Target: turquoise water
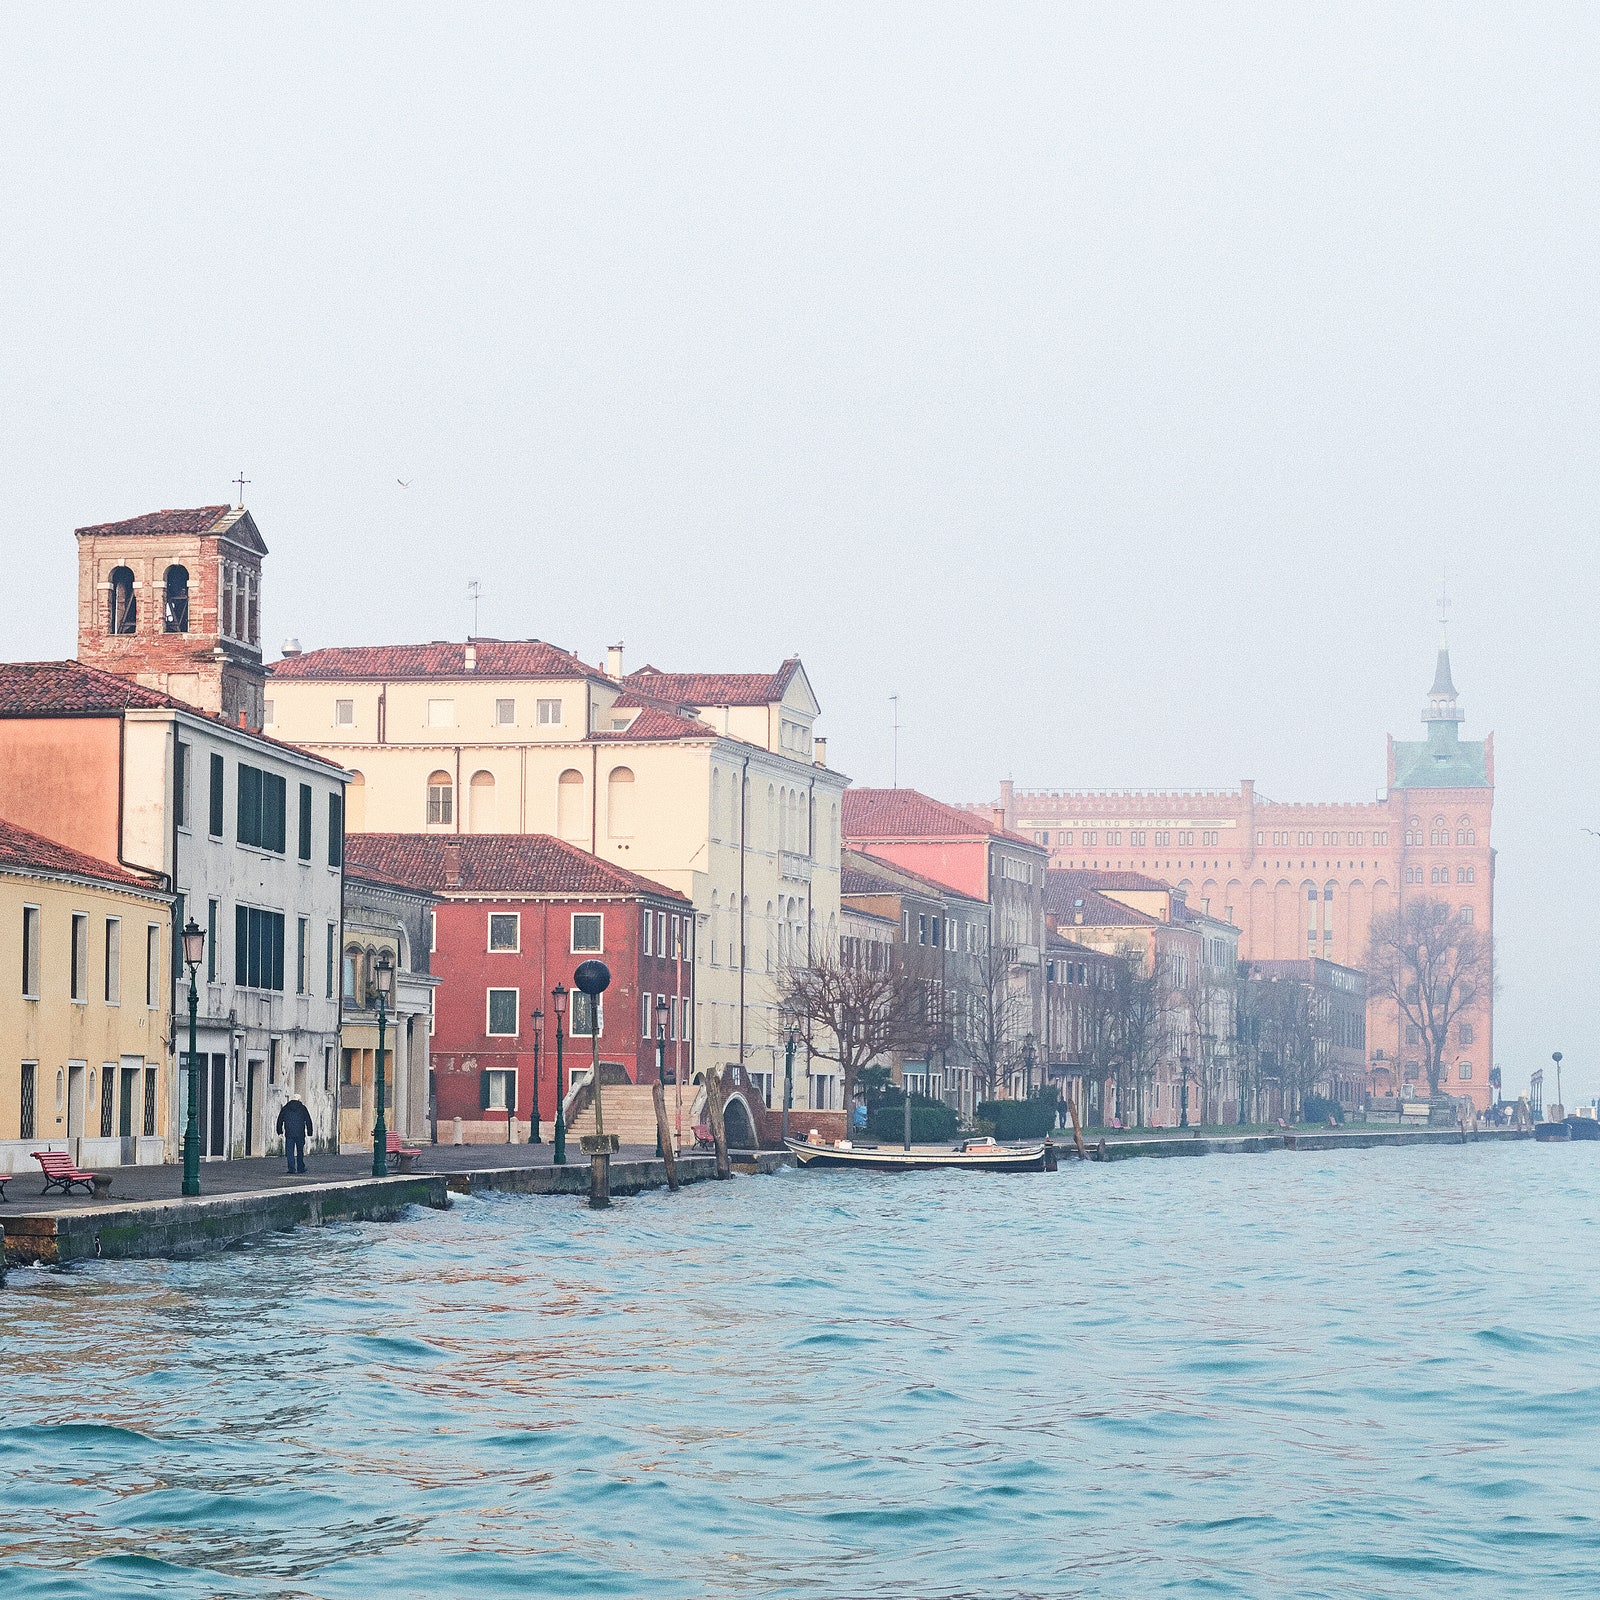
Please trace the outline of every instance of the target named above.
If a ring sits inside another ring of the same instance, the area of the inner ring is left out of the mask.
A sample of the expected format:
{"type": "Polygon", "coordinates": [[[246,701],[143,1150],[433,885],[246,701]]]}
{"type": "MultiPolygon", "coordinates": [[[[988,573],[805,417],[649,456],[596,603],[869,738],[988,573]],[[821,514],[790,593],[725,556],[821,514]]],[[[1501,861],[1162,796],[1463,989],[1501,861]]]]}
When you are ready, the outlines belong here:
{"type": "Polygon", "coordinates": [[[601,1215],[567,1202],[492,1196],[389,1224],[306,1231],[198,1262],[101,1264],[69,1272],[13,1271],[0,1297],[0,1596],[634,1596],[1592,1596],[1600,1547],[1599,1300],[1592,1268],[1600,1209],[1600,1146],[1522,1145],[1070,1165],[1054,1176],[789,1174],[639,1197],[601,1215]]]}

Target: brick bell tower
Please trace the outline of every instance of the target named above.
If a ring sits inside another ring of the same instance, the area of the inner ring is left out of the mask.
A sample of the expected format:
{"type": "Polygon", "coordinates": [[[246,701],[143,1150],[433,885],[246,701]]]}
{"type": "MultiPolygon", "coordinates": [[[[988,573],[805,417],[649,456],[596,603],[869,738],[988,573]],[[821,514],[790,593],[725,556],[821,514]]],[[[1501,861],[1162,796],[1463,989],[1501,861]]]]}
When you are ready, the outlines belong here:
{"type": "Polygon", "coordinates": [[[261,657],[259,612],[261,561],[268,551],[247,509],[222,505],[183,510],[162,510],[122,521],[79,528],[78,656],[84,664],[126,677],[256,732],[262,725],[265,674],[261,657]]]}

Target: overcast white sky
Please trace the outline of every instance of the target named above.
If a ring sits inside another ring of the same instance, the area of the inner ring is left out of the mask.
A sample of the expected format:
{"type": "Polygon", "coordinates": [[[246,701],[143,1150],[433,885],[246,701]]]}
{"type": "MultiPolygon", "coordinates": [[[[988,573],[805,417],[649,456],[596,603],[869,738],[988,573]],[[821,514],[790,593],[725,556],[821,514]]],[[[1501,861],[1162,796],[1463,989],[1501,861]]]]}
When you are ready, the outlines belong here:
{"type": "Polygon", "coordinates": [[[464,636],[469,578],[483,583],[482,633],[550,638],[592,659],[623,637],[630,665],[753,670],[798,651],[820,693],[833,763],[869,784],[889,779],[891,693],[901,696],[901,780],[956,800],[1019,784],[1231,785],[1248,775],[1273,799],[1370,798],[1384,783],[1384,734],[1417,737],[1446,566],[1466,737],[1497,731],[1501,1062],[1511,1091],[1556,1047],[1567,1052],[1567,1100],[1600,1092],[1593,930],[1600,857],[1594,646],[1600,13],[1593,5],[1087,6],[161,6],[8,8],[0,24],[0,530],[9,576],[3,654],[61,657],[74,649],[74,525],[226,498],[238,470],[268,545],[265,635],[307,645],[464,636]]]}

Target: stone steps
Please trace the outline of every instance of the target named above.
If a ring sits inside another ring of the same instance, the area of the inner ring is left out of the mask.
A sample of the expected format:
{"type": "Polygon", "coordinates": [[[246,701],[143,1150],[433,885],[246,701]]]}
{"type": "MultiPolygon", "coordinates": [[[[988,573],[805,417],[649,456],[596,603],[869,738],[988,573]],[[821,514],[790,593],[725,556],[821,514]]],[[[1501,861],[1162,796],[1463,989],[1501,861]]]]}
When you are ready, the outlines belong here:
{"type": "MultiPolygon", "coordinates": [[[[607,1133],[617,1135],[622,1145],[654,1147],[658,1135],[650,1086],[604,1084],[602,1091],[607,1133]]],[[[593,1103],[576,1117],[568,1131],[569,1138],[576,1140],[595,1131],[593,1103]]]]}

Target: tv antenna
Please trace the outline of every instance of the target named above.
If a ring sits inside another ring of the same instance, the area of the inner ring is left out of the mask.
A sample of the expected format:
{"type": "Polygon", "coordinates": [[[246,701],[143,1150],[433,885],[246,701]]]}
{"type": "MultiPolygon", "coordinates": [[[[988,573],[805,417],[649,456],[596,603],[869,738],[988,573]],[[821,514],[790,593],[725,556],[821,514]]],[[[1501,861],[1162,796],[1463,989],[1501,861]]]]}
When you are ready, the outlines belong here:
{"type": "Polygon", "coordinates": [[[472,636],[476,637],[478,633],[479,603],[480,597],[480,584],[478,580],[468,580],[467,587],[468,597],[472,605],[473,615],[472,636]]]}
{"type": "Polygon", "coordinates": [[[899,694],[889,696],[892,708],[892,787],[898,788],[898,737],[900,729],[898,718],[898,706],[899,694]]]}

